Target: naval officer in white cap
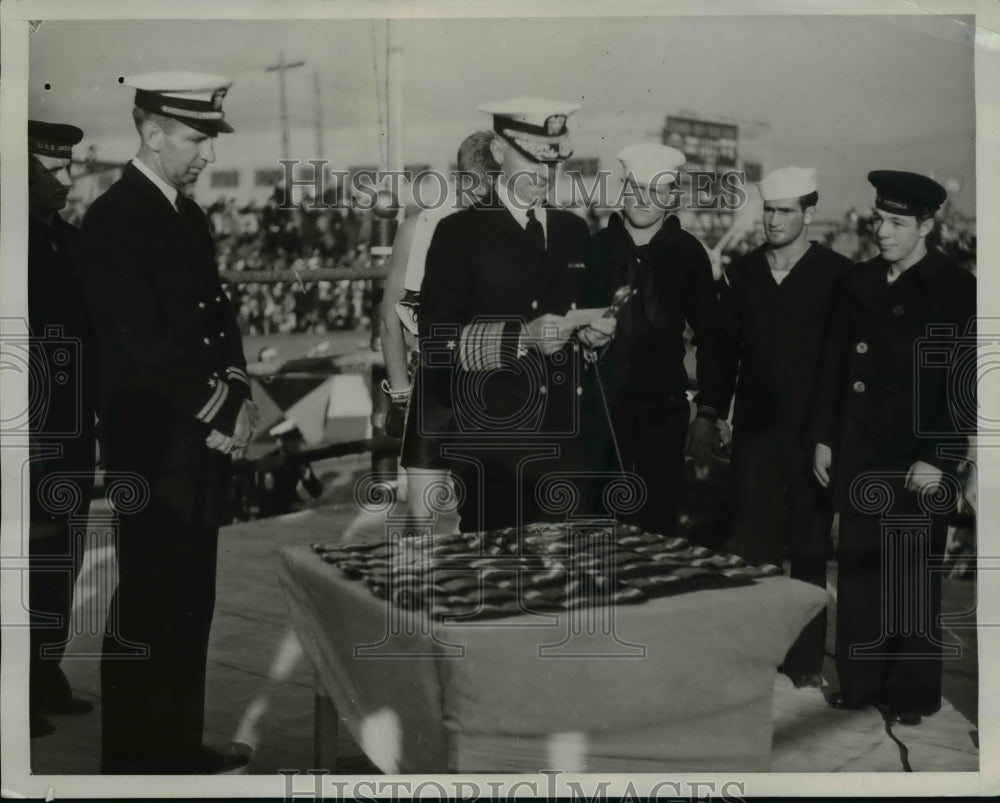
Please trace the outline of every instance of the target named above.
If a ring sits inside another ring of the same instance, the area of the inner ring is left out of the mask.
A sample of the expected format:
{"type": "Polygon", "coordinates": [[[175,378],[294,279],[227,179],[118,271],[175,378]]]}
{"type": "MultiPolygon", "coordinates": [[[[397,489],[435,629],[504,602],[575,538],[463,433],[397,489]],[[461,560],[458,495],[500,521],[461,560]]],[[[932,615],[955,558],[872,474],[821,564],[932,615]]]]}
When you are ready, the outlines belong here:
{"type": "MultiPolygon", "coordinates": [[[[584,465],[580,410],[583,391],[582,349],[567,313],[583,307],[589,229],[583,219],[546,203],[555,167],[571,155],[566,118],[578,108],[575,104],[537,98],[515,98],[479,107],[494,118],[491,151],[501,170],[494,190],[482,203],[444,218],[436,228],[425,262],[419,325],[422,359],[410,416],[417,416],[421,466],[450,468],[459,486],[460,527],[464,532],[530,523],[546,514],[535,492],[539,479],[549,471],[580,471],[584,465]]],[[[615,320],[607,319],[587,325],[583,336],[595,345],[607,342],[615,320]]]]}
{"type": "MultiPolygon", "coordinates": [[[[853,269],[848,259],[807,238],[818,200],[816,169],[786,166],[772,172],[757,184],[763,203],[764,245],[734,261],[727,269],[724,296],[738,347],[731,369],[729,388],[736,380],[733,447],[734,528],[735,551],[752,563],[780,564],[788,551],[793,577],[826,587],[827,546],[833,515],[829,501],[812,476],[803,428],[817,381],[825,329],[838,283],[853,269]]],[[[822,686],[826,614],[822,611],[806,629],[787,656],[783,669],[798,686],[822,686]]]]}
{"type": "Polygon", "coordinates": [[[126,165],[120,179],[92,204],[82,224],[79,249],[87,301],[98,334],[101,367],[100,400],[104,469],[139,476],[142,489],[132,505],[121,499],[117,544],[119,583],[110,611],[102,665],[102,771],[106,773],[217,773],[234,769],[247,758],[216,751],[202,744],[207,648],[214,604],[217,537],[233,452],[245,446],[251,436],[254,416],[240,334],[228,299],[219,282],[212,238],[204,212],[184,193],[213,159],[216,135],[234,130],[226,120],[222,102],[232,82],[220,76],[184,73],[159,73],[129,77],[122,82],[135,89],[132,115],[140,140],[137,156],[126,165]]]}
{"type": "MultiPolygon", "coordinates": [[[[673,191],[686,155],[674,148],[650,142],[626,146],[618,155],[623,171],[623,209],[611,215],[607,227],[593,235],[594,303],[619,286],[628,284],[637,291],[619,315],[616,339],[602,364],[612,402],[612,418],[624,469],[639,474],[647,486],[647,501],[635,515],[636,523],[652,532],[674,535],[678,525],[685,451],[706,462],[717,440],[716,417],[725,414],[722,317],[708,254],[696,238],[684,229],[670,210],[674,207],[673,191]],[[684,333],[688,322],[693,329],[697,355],[697,415],[690,425],[684,333]]],[[[605,447],[605,468],[617,468],[614,450],[605,447]]]]}

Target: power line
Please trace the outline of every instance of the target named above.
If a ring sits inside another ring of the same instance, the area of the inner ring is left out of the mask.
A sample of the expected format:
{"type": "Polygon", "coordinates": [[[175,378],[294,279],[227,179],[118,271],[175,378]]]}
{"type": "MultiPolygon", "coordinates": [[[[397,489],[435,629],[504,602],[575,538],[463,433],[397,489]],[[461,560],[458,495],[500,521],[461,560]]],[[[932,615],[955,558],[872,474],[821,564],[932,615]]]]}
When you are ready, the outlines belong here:
{"type": "Polygon", "coordinates": [[[382,86],[379,79],[379,57],[376,40],[376,30],[377,20],[372,20],[371,27],[371,31],[373,67],[377,109],[379,135],[381,139],[380,146],[380,159],[383,165],[386,165],[388,161],[385,125],[383,117],[382,86]]]}
{"type": "Polygon", "coordinates": [[[323,159],[323,129],[320,78],[318,71],[314,71],[313,76],[315,100],[315,114],[317,159],[323,159]]]}

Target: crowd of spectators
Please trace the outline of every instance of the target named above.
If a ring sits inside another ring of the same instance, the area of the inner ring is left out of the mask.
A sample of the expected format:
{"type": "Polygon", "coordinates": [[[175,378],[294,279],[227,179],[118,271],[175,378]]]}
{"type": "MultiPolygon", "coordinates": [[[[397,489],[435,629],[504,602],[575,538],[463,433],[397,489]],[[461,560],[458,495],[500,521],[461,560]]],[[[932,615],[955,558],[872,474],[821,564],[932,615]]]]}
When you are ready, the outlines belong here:
{"type": "Polygon", "coordinates": [[[368,281],[350,280],[309,282],[309,272],[316,269],[367,265],[371,215],[349,205],[330,203],[319,209],[309,209],[307,204],[284,206],[279,189],[263,206],[253,202],[241,207],[231,198],[220,198],[205,209],[215,236],[219,271],[293,270],[302,277],[300,282],[272,284],[249,282],[229,288],[242,333],[249,335],[299,332],[318,333],[367,327],[371,321],[371,302],[368,281]]]}
{"type": "MultiPolygon", "coordinates": [[[[247,335],[282,333],[320,333],[369,327],[373,313],[369,280],[309,281],[309,272],[319,268],[370,267],[369,245],[373,214],[328,196],[320,209],[310,209],[308,203],[286,204],[280,186],[263,205],[253,201],[241,206],[232,198],[221,197],[205,208],[215,238],[219,271],[245,271],[249,282],[228,287],[242,332],[247,335]],[[301,282],[274,284],[250,282],[253,271],[293,269],[301,278],[301,282]]],[[[837,220],[813,223],[812,238],[855,261],[868,260],[878,254],[873,235],[873,209],[849,209],[837,220]]],[[[939,215],[938,226],[929,240],[966,268],[975,272],[976,250],[976,223],[947,203],[939,215]]],[[[763,232],[759,224],[725,247],[721,255],[722,266],[763,243],[763,232]]],[[[611,210],[576,209],[593,231],[601,228],[611,210]]],[[[712,246],[722,230],[713,232],[701,221],[686,221],[686,225],[712,246]]],[[[86,204],[71,209],[71,218],[81,218],[86,204]]]]}

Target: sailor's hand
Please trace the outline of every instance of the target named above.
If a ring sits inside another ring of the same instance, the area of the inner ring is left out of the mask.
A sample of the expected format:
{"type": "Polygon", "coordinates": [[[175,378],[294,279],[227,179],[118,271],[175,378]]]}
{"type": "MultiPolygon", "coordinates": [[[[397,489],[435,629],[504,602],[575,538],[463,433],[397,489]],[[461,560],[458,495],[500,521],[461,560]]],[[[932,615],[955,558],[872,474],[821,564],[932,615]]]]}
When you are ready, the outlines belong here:
{"type": "Polygon", "coordinates": [[[943,472],[938,468],[928,463],[917,460],[910,467],[905,482],[906,489],[917,493],[925,493],[935,491],[943,477],[943,472]]]}
{"type": "Polygon", "coordinates": [[[821,443],[817,443],[814,450],[813,465],[813,473],[820,485],[825,488],[829,486],[830,478],[830,469],[832,462],[832,450],[829,445],[821,443]]]}

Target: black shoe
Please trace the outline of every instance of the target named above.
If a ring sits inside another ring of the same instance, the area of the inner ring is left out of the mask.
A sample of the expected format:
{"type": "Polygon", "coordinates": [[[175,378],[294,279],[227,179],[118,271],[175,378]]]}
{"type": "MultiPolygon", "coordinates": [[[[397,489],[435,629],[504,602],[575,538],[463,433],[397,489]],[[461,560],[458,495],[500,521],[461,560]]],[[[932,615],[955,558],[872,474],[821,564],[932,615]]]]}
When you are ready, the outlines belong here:
{"type": "Polygon", "coordinates": [[[49,720],[39,716],[30,715],[30,739],[38,738],[48,736],[55,732],[55,728],[49,720]]]}
{"type": "Polygon", "coordinates": [[[828,704],[835,709],[844,710],[859,710],[868,706],[871,702],[863,698],[854,698],[850,697],[841,691],[833,694],[827,699],[828,704]]]}
{"type": "Polygon", "coordinates": [[[72,694],[68,696],[55,699],[49,699],[33,705],[33,710],[39,713],[61,715],[77,715],[91,712],[94,708],[93,703],[86,699],[72,694]]]}
{"type": "Polygon", "coordinates": [[[203,745],[192,774],[244,774],[250,762],[251,752],[247,746],[234,744],[222,751],[203,745]]]}
{"type": "Polygon", "coordinates": [[[825,683],[824,676],[820,673],[812,673],[791,678],[795,688],[799,689],[806,688],[811,688],[822,689],[825,683]]]}
{"type": "Polygon", "coordinates": [[[889,724],[914,727],[920,725],[922,721],[922,714],[911,712],[890,712],[886,715],[886,719],[889,724]]]}

